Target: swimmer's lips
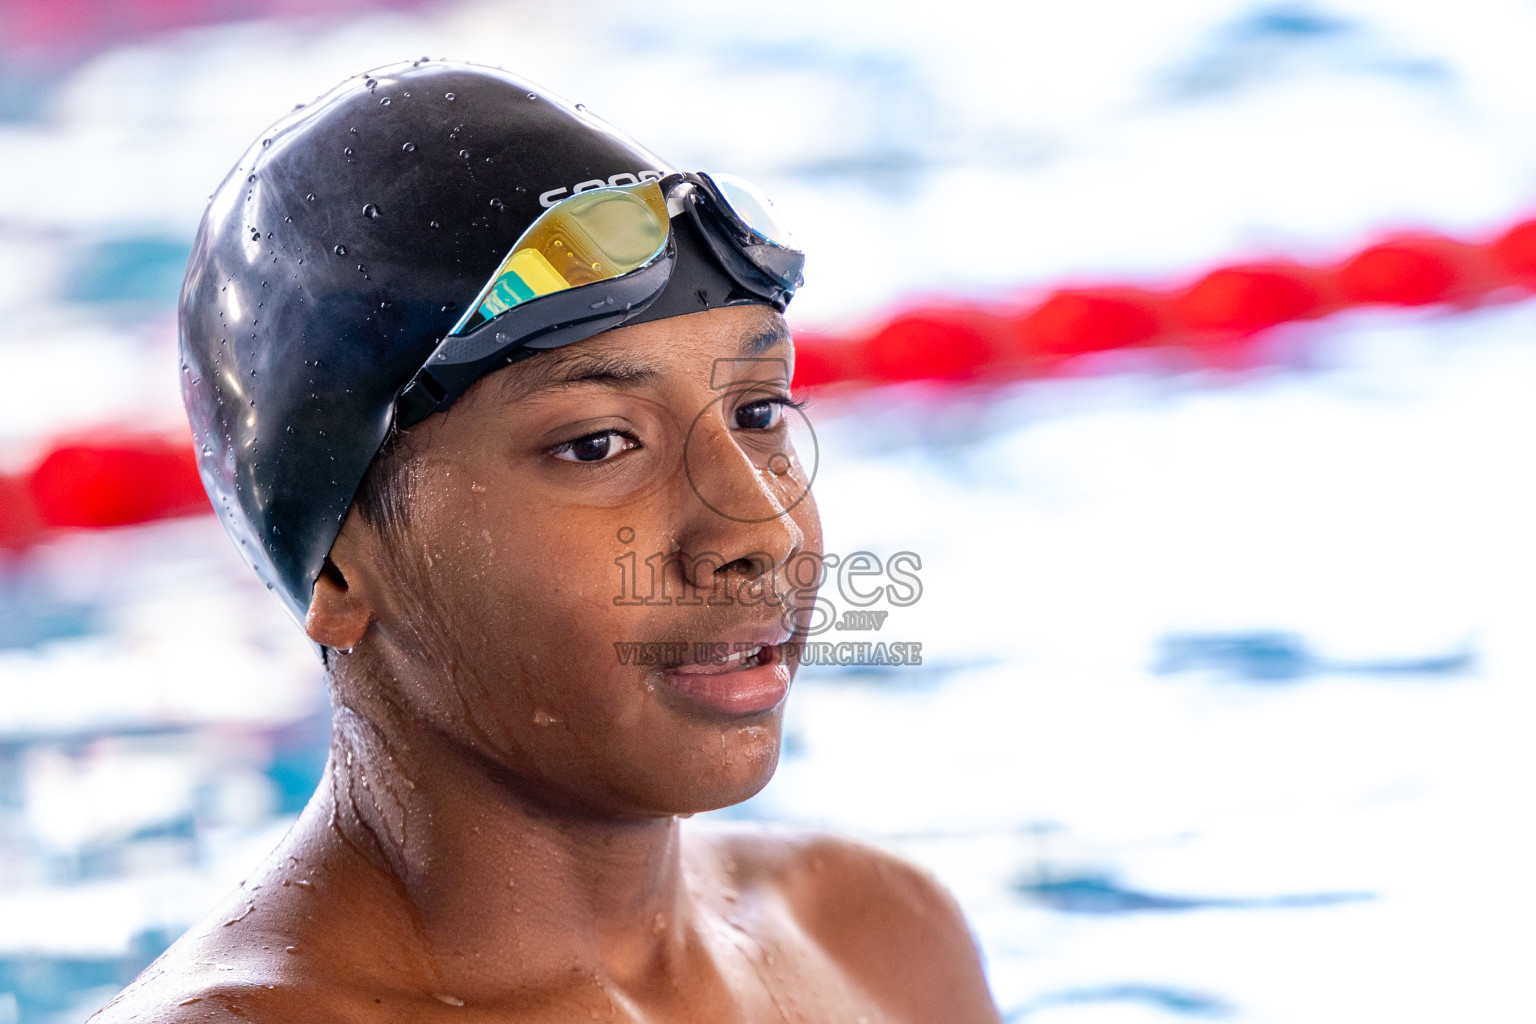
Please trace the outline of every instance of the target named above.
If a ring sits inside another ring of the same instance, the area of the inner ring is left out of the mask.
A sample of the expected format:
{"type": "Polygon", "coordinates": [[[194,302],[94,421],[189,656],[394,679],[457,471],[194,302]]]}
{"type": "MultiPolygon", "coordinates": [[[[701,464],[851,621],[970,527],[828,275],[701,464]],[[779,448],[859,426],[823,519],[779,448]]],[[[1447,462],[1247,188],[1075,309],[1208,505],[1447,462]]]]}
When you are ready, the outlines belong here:
{"type": "Polygon", "coordinates": [[[747,639],[726,644],[734,653],[722,660],[683,663],[666,668],[661,673],[662,680],[675,692],[691,703],[718,713],[740,715],[760,713],[774,708],[784,700],[790,685],[789,669],[781,645],[788,637],[781,633],[775,637],[747,639]],[[737,646],[758,641],[759,647],[736,651],[737,646]]]}

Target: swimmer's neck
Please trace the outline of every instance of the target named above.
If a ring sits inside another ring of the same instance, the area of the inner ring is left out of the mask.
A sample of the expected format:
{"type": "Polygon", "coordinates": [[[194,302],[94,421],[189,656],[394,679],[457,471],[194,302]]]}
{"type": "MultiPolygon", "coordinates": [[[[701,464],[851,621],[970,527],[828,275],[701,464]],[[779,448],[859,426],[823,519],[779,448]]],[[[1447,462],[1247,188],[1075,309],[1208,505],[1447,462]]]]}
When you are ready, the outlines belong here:
{"type": "Polygon", "coordinates": [[[397,716],[362,716],[338,705],[332,750],[324,781],[307,818],[326,827],[309,830],[344,877],[346,883],[380,890],[367,898],[397,903],[407,929],[425,947],[421,952],[448,970],[481,966],[504,982],[509,969],[545,977],[579,968],[623,984],[639,983],[685,950],[694,925],[676,817],[620,818],[587,813],[525,790],[518,781],[462,744],[432,729],[413,728],[397,716]]]}

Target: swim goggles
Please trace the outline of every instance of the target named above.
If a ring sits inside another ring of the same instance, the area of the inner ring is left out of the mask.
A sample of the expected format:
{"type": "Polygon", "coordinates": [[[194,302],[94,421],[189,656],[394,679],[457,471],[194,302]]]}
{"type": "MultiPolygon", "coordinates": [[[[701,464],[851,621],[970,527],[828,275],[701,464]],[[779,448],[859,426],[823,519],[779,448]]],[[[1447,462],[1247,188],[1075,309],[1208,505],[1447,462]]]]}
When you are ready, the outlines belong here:
{"type": "Polygon", "coordinates": [[[397,397],[395,425],[403,430],[450,404],[483,375],[535,351],[564,346],[635,318],[660,296],[671,277],[678,250],[673,218],[688,217],[704,240],[709,252],[737,289],[782,311],[803,280],[804,257],[765,195],[753,184],[731,175],[676,173],[628,185],[594,188],[566,197],[541,214],[523,233],[457,323],[397,397]]]}

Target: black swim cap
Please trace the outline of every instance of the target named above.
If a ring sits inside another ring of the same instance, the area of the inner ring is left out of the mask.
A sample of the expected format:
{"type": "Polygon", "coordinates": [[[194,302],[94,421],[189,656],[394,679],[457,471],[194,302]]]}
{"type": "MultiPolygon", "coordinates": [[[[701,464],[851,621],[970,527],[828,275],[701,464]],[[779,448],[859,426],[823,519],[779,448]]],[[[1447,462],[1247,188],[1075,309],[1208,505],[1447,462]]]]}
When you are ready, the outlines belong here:
{"type": "MultiPolygon", "coordinates": [[[[316,580],[367,468],[390,432],[396,396],[462,314],[526,228],[548,205],[576,191],[666,175],[674,169],[598,118],[500,69],[423,60],[385,67],[349,80],[266,130],[212,196],[194,244],[179,302],[183,393],[198,450],[201,476],[225,528],[256,573],[302,623],[316,580]]],[[[674,220],[677,257],[666,291],[631,323],[749,301],[683,231],[674,220]]]]}

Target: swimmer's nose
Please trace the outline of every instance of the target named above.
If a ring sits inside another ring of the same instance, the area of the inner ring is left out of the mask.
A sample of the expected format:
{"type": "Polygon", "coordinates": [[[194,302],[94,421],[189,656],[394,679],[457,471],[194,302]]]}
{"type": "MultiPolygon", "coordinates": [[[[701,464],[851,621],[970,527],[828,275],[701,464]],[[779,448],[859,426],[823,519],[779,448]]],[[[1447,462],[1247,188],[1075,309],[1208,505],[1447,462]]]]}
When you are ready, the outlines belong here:
{"type": "Polygon", "coordinates": [[[714,587],[719,576],[734,576],[749,580],[773,575],[804,546],[804,533],[791,514],[794,505],[784,500],[783,474],[760,466],[738,445],[723,424],[718,429],[698,429],[690,439],[690,447],[699,446],[699,450],[690,452],[689,495],[689,530],[680,540],[690,559],[690,583],[703,590],[714,587]],[[719,557],[712,559],[698,557],[707,551],[719,557]]]}

